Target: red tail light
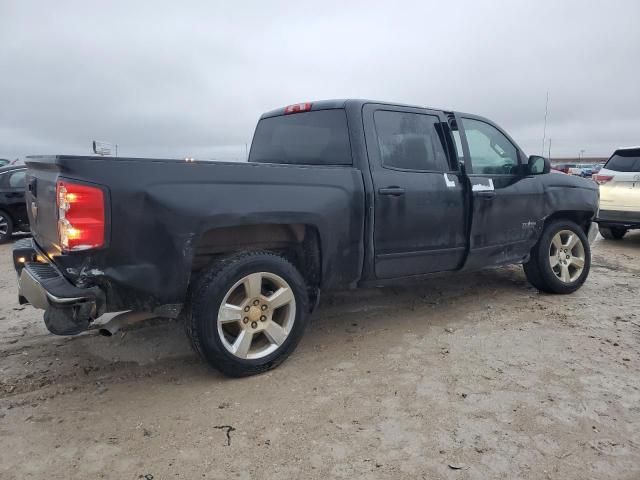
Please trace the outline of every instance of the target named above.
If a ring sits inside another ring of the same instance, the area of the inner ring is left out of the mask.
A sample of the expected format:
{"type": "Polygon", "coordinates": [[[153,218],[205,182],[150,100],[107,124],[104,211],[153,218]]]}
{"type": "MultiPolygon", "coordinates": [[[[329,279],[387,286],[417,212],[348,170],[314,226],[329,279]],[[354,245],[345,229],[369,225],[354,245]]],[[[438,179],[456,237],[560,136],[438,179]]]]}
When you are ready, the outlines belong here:
{"type": "Polygon", "coordinates": [[[75,251],[91,249],[102,247],[105,241],[105,212],[104,193],[100,188],[64,181],[58,181],[56,193],[58,212],[58,226],[59,240],[63,251],[75,251]]]}
{"type": "Polygon", "coordinates": [[[612,180],[614,176],[604,175],[595,174],[591,176],[593,180],[600,185],[604,184],[612,180]]]}
{"type": "Polygon", "coordinates": [[[284,112],[285,114],[289,114],[310,111],[313,104],[309,103],[299,103],[301,104],[297,104],[286,106],[284,112]]]}

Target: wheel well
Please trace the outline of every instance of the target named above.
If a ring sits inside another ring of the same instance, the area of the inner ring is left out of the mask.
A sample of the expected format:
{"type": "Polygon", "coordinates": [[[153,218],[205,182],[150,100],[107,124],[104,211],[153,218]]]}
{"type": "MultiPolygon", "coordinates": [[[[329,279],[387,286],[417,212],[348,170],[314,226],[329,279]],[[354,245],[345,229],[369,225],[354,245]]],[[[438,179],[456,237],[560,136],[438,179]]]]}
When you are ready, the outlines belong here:
{"type": "Polygon", "coordinates": [[[195,244],[193,250],[192,273],[197,273],[219,257],[231,253],[254,250],[267,250],[281,255],[294,264],[304,277],[310,287],[319,287],[321,279],[321,251],[319,234],[315,227],[303,224],[259,224],[228,227],[211,229],[203,233],[195,244]]]}
{"type": "Polygon", "coordinates": [[[585,233],[588,233],[591,222],[592,222],[593,214],[592,212],[584,211],[575,211],[569,210],[567,211],[559,211],[554,213],[545,219],[545,226],[551,222],[558,219],[563,219],[570,220],[578,224],[582,228],[585,233]]]}
{"type": "Polygon", "coordinates": [[[6,218],[10,221],[13,227],[14,230],[19,227],[18,226],[16,222],[16,220],[8,211],[1,209],[0,210],[0,214],[6,218]]]}

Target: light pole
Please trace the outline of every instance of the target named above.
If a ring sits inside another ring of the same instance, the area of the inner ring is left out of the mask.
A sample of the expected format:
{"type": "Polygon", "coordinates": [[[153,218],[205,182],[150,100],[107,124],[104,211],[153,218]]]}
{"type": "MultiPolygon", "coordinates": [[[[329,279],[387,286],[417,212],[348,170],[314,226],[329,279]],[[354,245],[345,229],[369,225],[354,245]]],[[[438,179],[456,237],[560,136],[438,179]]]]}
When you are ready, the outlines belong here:
{"type": "Polygon", "coordinates": [[[546,98],[545,108],[544,125],[543,129],[542,148],[541,155],[544,156],[544,151],[546,135],[546,129],[548,112],[549,96],[549,91],[547,91],[546,98]]]}

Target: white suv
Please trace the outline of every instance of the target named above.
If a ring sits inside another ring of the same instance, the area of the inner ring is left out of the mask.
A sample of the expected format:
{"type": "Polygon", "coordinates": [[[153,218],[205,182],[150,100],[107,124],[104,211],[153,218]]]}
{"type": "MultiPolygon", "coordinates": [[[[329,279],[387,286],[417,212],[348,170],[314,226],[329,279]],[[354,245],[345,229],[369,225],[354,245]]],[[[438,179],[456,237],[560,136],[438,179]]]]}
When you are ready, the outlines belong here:
{"type": "Polygon", "coordinates": [[[640,147],[629,147],[617,149],[604,166],[598,173],[593,175],[593,179],[600,185],[600,199],[599,212],[597,218],[600,234],[607,239],[621,239],[629,229],[640,228],[640,147]]]}

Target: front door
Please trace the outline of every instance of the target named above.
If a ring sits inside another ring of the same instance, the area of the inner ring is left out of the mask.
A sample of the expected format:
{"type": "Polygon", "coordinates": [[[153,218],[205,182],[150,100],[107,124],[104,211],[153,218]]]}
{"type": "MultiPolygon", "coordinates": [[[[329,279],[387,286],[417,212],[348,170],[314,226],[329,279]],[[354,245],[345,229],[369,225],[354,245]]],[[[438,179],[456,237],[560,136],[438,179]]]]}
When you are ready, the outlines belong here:
{"type": "Polygon", "coordinates": [[[525,156],[510,138],[495,126],[484,119],[463,115],[457,118],[465,152],[466,169],[470,183],[472,198],[472,212],[469,256],[464,268],[473,268],[517,262],[523,259],[534,245],[542,225],[543,205],[543,185],[538,177],[525,174],[525,156]]]}
{"type": "Polygon", "coordinates": [[[463,261],[466,247],[465,228],[464,185],[460,180],[460,174],[454,157],[449,155],[452,150],[447,122],[442,113],[424,109],[371,104],[365,106],[364,115],[367,149],[374,188],[374,230],[375,270],[377,278],[392,278],[457,269],[463,261]]]}

